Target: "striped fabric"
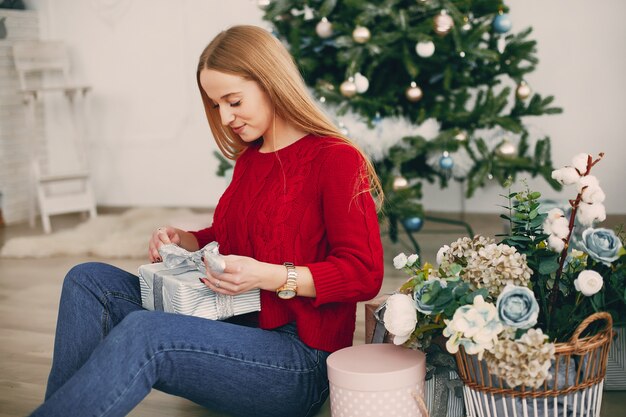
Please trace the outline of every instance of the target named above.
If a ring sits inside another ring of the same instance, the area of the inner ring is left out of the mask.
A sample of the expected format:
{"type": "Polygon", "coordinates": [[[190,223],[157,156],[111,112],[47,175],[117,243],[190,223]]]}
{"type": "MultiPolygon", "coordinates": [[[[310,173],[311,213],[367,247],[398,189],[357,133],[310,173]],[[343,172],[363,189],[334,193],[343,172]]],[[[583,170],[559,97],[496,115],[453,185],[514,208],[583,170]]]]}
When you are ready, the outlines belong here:
{"type": "Polygon", "coordinates": [[[607,390],[626,390],[626,328],[622,327],[618,327],[614,328],[618,336],[612,342],[609,352],[604,389],[607,390]]]}
{"type": "MultiPolygon", "coordinates": [[[[448,417],[464,417],[464,405],[463,398],[455,396],[455,392],[454,388],[448,388],[444,381],[445,388],[447,388],[447,410],[445,416],[448,417]]],[[[433,409],[435,405],[435,395],[441,395],[441,393],[437,393],[435,388],[436,382],[435,378],[442,377],[439,375],[434,375],[433,377],[425,381],[425,402],[430,416],[437,417],[432,414],[436,411],[433,409]]],[[[453,371],[449,371],[449,380],[458,380],[459,378],[458,374],[453,371]]]]}

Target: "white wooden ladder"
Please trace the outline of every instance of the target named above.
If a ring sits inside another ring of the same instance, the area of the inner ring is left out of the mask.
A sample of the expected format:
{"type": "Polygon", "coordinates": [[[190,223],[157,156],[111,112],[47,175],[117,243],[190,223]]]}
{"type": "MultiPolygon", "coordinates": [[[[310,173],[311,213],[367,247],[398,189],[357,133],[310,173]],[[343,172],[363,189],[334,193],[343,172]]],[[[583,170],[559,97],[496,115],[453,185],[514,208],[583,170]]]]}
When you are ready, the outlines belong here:
{"type": "Polygon", "coordinates": [[[63,213],[88,212],[92,218],[97,215],[94,195],[88,168],[88,160],[84,144],[86,130],[84,125],[86,98],[89,86],[71,84],[69,80],[69,59],[66,46],[61,42],[47,41],[26,41],[15,43],[13,47],[14,60],[26,109],[25,115],[28,125],[31,129],[31,158],[32,187],[29,191],[29,220],[32,227],[35,223],[35,211],[38,203],[44,232],[51,233],[50,216],[63,213]],[[64,95],[68,102],[70,109],[69,113],[72,143],[75,148],[73,153],[78,159],[76,166],[64,171],[52,172],[43,166],[34,146],[35,139],[37,134],[35,122],[38,101],[42,99],[42,95],[64,95]]]}

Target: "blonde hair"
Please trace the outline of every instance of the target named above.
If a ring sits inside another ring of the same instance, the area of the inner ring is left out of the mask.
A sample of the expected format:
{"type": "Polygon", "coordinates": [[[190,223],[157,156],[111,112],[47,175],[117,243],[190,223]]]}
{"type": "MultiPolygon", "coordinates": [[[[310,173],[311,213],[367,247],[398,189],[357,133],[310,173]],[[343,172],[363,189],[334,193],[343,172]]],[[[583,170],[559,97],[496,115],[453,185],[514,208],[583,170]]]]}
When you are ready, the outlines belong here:
{"type": "Polygon", "coordinates": [[[382,207],[383,195],[382,187],[371,162],[365,153],[340,131],[316,104],[309,94],[304,81],[292,57],[281,42],[264,29],[255,26],[239,25],[219,33],[209,44],[200,55],[196,77],[209,125],[218,146],[225,157],[235,160],[250,144],[242,140],[227,126],[222,125],[219,112],[212,104],[202,87],[200,81],[201,70],[209,69],[255,81],[269,97],[274,106],[275,115],[303,131],[319,136],[328,136],[337,138],[358,150],[364,158],[371,191],[376,198],[378,207],[382,207]]]}

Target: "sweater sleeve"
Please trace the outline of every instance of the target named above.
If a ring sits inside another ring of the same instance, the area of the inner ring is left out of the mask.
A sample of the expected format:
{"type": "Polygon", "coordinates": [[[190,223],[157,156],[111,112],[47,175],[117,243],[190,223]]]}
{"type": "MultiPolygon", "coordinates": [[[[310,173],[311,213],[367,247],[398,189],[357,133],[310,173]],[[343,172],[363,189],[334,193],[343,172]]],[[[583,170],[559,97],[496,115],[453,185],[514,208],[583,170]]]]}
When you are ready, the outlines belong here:
{"type": "Polygon", "coordinates": [[[202,248],[209,243],[216,240],[215,234],[212,225],[210,227],[196,231],[189,231],[196,239],[200,248],[202,248]]]}
{"type": "Polygon", "coordinates": [[[371,299],[377,295],[382,284],[383,272],[383,253],[377,216],[374,200],[369,192],[369,182],[366,175],[365,163],[360,153],[349,145],[341,144],[332,147],[320,168],[319,186],[328,247],[328,256],[323,261],[307,264],[312,274],[316,291],[315,306],[336,302],[355,302],[371,299]]]}

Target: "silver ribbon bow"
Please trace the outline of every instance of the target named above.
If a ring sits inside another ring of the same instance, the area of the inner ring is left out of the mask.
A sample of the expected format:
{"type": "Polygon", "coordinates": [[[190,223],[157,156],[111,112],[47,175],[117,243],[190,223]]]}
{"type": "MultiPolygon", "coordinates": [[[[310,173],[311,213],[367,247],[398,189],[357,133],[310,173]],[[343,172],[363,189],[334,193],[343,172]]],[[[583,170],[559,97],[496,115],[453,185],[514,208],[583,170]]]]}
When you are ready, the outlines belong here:
{"type": "MultiPolygon", "coordinates": [[[[186,271],[190,268],[196,269],[206,275],[206,268],[203,259],[206,260],[210,270],[220,273],[224,272],[225,262],[219,252],[219,244],[215,241],[208,244],[200,250],[194,252],[190,252],[179,246],[174,244],[168,244],[161,246],[158,250],[165,266],[172,272],[181,272],[186,271]]],[[[234,315],[233,297],[231,296],[215,293],[216,305],[218,320],[228,318],[234,315]]],[[[163,277],[155,273],[153,285],[154,306],[155,310],[163,311],[163,277]]]]}

